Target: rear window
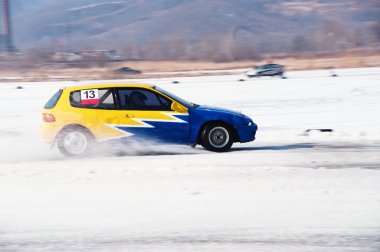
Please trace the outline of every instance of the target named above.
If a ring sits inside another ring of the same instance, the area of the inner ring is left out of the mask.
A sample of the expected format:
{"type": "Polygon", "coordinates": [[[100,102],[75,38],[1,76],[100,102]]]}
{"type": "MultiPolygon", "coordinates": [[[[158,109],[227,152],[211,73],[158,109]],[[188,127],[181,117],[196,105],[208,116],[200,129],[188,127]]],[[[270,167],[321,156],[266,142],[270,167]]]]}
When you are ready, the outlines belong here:
{"type": "Polygon", "coordinates": [[[55,107],[58,101],[61,96],[63,91],[61,89],[55,93],[49,100],[45,105],[44,108],[47,109],[51,109],[55,107]]]}

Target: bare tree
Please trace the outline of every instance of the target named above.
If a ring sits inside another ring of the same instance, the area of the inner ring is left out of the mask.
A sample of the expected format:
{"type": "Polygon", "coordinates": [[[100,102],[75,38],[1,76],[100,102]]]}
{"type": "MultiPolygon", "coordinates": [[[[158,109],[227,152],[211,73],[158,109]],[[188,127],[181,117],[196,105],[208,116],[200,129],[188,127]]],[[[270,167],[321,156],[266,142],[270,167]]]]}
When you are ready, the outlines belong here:
{"type": "Polygon", "coordinates": [[[344,49],[344,48],[347,44],[345,33],[345,29],[343,25],[340,21],[334,20],[329,20],[324,23],[315,33],[313,37],[314,37],[314,41],[318,48],[316,49],[323,50],[329,50],[344,49]]]}
{"type": "Polygon", "coordinates": [[[365,45],[365,39],[362,31],[358,29],[355,29],[350,33],[349,40],[353,47],[360,47],[365,45]]]}
{"type": "Polygon", "coordinates": [[[380,42],[380,20],[376,20],[378,21],[373,25],[371,31],[372,29],[373,36],[374,34],[375,40],[376,42],[380,42]]]}
{"type": "Polygon", "coordinates": [[[50,59],[49,53],[44,49],[40,48],[31,48],[33,49],[29,49],[25,54],[25,58],[27,63],[32,65],[44,63],[49,61],[50,59]]]}
{"type": "Polygon", "coordinates": [[[292,40],[292,50],[296,52],[301,52],[308,51],[310,49],[309,44],[306,38],[302,35],[296,35],[292,40]]]}

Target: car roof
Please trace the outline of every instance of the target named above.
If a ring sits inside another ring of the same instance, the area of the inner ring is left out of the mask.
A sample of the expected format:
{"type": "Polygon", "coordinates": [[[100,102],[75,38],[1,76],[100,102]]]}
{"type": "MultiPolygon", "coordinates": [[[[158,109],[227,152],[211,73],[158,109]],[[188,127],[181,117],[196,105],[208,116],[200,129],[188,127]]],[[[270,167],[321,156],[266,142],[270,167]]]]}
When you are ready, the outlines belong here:
{"type": "Polygon", "coordinates": [[[275,67],[273,66],[278,67],[282,67],[282,65],[271,63],[272,64],[267,64],[263,66],[271,67],[269,66],[275,67]]]}
{"type": "Polygon", "coordinates": [[[85,84],[68,86],[63,89],[65,89],[70,91],[74,90],[89,89],[110,88],[115,87],[127,87],[146,88],[151,88],[155,86],[150,84],[132,83],[102,83],[100,84],[85,84]]]}

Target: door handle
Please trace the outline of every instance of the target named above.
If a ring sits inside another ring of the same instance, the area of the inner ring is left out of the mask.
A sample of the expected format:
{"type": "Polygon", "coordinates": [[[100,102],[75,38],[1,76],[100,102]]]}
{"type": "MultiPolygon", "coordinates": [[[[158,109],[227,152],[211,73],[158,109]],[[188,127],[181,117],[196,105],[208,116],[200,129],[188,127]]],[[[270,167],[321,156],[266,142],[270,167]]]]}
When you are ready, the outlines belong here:
{"type": "Polygon", "coordinates": [[[133,114],[126,114],[126,116],[124,117],[129,118],[134,118],[136,116],[133,114]]]}

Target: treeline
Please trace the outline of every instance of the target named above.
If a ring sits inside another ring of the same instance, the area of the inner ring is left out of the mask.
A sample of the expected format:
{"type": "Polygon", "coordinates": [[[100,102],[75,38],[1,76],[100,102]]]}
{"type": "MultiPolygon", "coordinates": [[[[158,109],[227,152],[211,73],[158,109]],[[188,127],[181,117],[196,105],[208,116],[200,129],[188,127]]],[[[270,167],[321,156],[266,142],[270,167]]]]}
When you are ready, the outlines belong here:
{"type": "Polygon", "coordinates": [[[147,60],[204,60],[220,62],[227,61],[250,60],[260,60],[262,54],[271,53],[293,53],[316,52],[334,52],[357,48],[372,47],[378,47],[380,42],[380,20],[364,28],[347,26],[340,21],[334,20],[324,22],[312,31],[297,34],[297,32],[292,31],[287,35],[279,35],[275,34],[259,35],[245,30],[241,31],[232,31],[221,34],[211,34],[206,36],[196,37],[196,33],[192,39],[186,39],[174,36],[162,36],[150,41],[142,41],[130,39],[126,41],[115,40],[109,39],[94,45],[89,41],[82,37],[79,39],[71,38],[68,40],[64,38],[51,40],[46,39],[44,45],[38,48],[29,49],[24,51],[27,61],[34,62],[40,62],[49,61],[51,55],[57,52],[69,52],[83,50],[116,50],[120,56],[126,59],[147,60]]]}
{"type": "Polygon", "coordinates": [[[356,27],[346,27],[341,21],[329,21],[324,24],[318,29],[309,35],[295,35],[290,42],[290,51],[296,52],[317,51],[332,51],[350,49],[367,46],[380,42],[380,20],[367,29],[363,29],[356,27]]]}
{"type": "Polygon", "coordinates": [[[132,58],[141,59],[174,59],[197,60],[231,61],[240,60],[255,60],[261,58],[260,54],[269,53],[291,53],[341,51],[358,48],[367,47],[377,47],[380,42],[380,20],[366,28],[354,27],[349,27],[340,21],[334,20],[324,22],[320,27],[308,33],[298,34],[292,31],[289,36],[279,35],[265,35],[261,36],[253,34],[241,34],[237,33],[215,34],[191,40],[185,40],[173,37],[167,38],[159,38],[156,40],[143,43],[137,41],[128,43],[121,46],[115,44],[115,46],[123,55],[127,55],[132,58]]]}

